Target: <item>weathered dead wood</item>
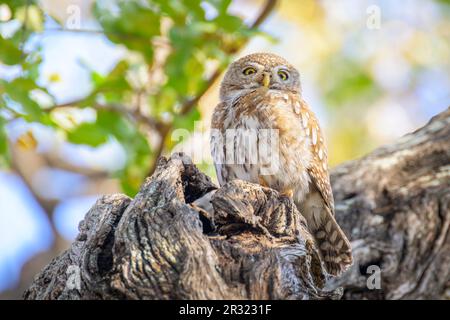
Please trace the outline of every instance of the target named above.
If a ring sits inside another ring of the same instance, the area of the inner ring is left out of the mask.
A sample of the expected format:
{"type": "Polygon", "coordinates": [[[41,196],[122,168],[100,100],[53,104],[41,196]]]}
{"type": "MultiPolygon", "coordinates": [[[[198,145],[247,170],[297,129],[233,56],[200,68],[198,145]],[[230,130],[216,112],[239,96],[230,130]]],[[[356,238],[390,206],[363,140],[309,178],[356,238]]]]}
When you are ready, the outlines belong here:
{"type": "Polygon", "coordinates": [[[342,278],[335,282],[333,286],[342,285],[346,288],[344,299],[429,299],[450,298],[450,139],[450,108],[434,118],[424,127],[399,139],[396,143],[378,149],[364,158],[341,165],[334,170],[331,177],[334,194],[337,203],[336,210],[337,220],[351,239],[356,263],[342,278]],[[381,290],[368,290],[366,283],[367,276],[366,270],[369,265],[378,265],[381,269],[381,290]]]}
{"type": "Polygon", "coordinates": [[[162,158],[154,175],[146,180],[139,193],[133,200],[123,195],[105,196],[98,200],[80,225],[80,233],[71,248],[55,259],[39,274],[24,296],[28,299],[314,299],[339,298],[342,294],[341,285],[345,290],[344,299],[377,298],[397,299],[406,298],[444,298],[450,281],[450,238],[449,234],[450,212],[450,110],[446,110],[421,129],[403,138],[396,144],[380,148],[365,158],[341,165],[333,171],[332,180],[336,201],[336,217],[352,241],[356,264],[340,278],[328,282],[305,222],[290,200],[270,189],[240,181],[234,181],[219,189],[183,155],[175,154],[169,159],[162,158]],[[366,270],[371,264],[381,267],[381,289],[369,290],[366,270]]]}

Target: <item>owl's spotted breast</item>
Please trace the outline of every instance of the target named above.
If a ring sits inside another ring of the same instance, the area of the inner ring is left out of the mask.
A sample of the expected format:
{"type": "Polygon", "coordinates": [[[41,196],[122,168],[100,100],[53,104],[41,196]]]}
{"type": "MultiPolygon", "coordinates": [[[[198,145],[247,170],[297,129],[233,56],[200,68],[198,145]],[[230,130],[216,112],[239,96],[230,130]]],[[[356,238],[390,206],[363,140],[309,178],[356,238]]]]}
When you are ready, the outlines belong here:
{"type": "Polygon", "coordinates": [[[222,183],[235,179],[240,179],[256,183],[264,181],[265,185],[279,191],[285,191],[298,185],[296,198],[302,199],[308,189],[309,180],[307,169],[312,158],[309,138],[303,126],[299,125],[299,116],[295,111],[295,102],[299,99],[292,93],[285,93],[275,90],[255,90],[250,93],[235,100],[229,108],[223,105],[223,110],[215,114],[221,119],[213,119],[213,128],[219,129],[223,136],[220,146],[212,146],[214,150],[222,150],[224,157],[214,157],[224,160],[228,154],[228,162],[220,164],[216,160],[215,163],[220,165],[220,179],[222,183]]]}

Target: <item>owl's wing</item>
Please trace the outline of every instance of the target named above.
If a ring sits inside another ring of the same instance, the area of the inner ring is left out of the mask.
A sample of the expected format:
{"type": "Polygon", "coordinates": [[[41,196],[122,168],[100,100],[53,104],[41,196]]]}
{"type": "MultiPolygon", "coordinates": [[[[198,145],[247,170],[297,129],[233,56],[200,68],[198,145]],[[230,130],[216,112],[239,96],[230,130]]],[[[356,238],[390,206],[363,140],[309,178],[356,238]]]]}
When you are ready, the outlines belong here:
{"type": "Polygon", "coordinates": [[[334,200],[329,177],[328,166],[327,151],[321,130],[316,117],[303,99],[301,102],[301,113],[300,111],[302,125],[310,139],[310,146],[313,159],[308,170],[311,179],[319,191],[323,198],[325,203],[329,208],[332,214],[334,215],[334,200]]]}

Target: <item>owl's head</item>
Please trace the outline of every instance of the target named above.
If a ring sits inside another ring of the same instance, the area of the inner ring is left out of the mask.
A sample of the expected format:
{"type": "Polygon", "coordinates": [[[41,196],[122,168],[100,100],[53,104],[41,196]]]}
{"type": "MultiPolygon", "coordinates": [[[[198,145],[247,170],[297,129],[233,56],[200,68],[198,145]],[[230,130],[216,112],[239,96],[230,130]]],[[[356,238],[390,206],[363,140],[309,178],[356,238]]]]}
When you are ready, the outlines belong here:
{"type": "Polygon", "coordinates": [[[283,58],[274,54],[268,53],[254,53],[241,58],[230,65],[221,84],[220,95],[222,101],[228,100],[241,95],[258,88],[265,87],[272,90],[288,91],[296,93],[300,93],[301,88],[299,72],[288,62],[283,58]]]}

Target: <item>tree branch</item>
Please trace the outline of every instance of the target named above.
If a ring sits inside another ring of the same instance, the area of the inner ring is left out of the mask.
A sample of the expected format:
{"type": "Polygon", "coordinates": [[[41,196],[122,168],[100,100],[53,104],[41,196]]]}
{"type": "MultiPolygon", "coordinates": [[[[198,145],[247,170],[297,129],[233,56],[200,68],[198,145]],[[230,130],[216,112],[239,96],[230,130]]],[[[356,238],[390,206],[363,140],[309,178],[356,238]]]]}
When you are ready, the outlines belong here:
{"type": "MultiPolygon", "coordinates": [[[[157,120],[150,116],[143,115],[138,109],[131,109],[119,104],[102,104],[97,102],[90,106],[97,110],[105,110],[120,113],[127,118],[132,120],[136,123],[150,126],[156,130],[159,130],[161,125],[157,120]]],[[[49,108],[45,109],[48,113],[49,112],[59,109],[74,107],[84,102],[84,99],[80,99],[61,104],[55,105],[49,108]]]]}
{"type": "MultiPolygon", "coordinates": [[[[223,70],[219,66],[206,82],[206,83],[202,90],[193,98],[184,102],[181,106],[180,110],[180,115],[185,115],[189,113],[197,104],[201,98],[214,84],[219,78],[223,70]]],[[[156,149],[156,151],[153,162],[150,167],[149,174],[152,174],[156,167],[156,164],[159,158],[164,152],[164,144],[168,134],[169,134],[172,129],[172,124],[168,124],[166,125],[162,125],[160,130],[161,138],[160,143],[156,149]]],[[[267,18],[271,14],[275,8],[278,2],[277,0],[267,0],[263,8],[252,24],[250,29],[257,29],[267,18]]],[[[231,55],[236,53],[240,50],[245,46],[247,42],[243,42],[240,46],[232,48],[234,49],[227,53],[231,55]]]]}
{"type": "MultiPolygon", "coordinates": [[[[143,125],[148,125],[153,129],[157,131],[160,137],[160,141],[156,147],[152,162],[149,169],[149,175],[153,173],[156,167],[157,161],[164,151],[167,136],[171,131],[173,127],[173,123],[166,123],[149,116],[143,114],[138,107],[132,110],[124,106],[115,104],[109,104],[107,105],[96,103],[90,107],[92,107],[98,110],[109,110],[114,112],[118,112],[137,123],[143,125]]],[[[214,84],[219,78],[222,72],[222,68],[218,67],[212,74],[198,94],[194,97],[182,103],[179,114],[180,116],[184,116],[190,112],[198,103],[201,98],[214,84]]],[[[278,2],[277,0],[267,0],[264,5],[261,11],[252,24],[250,29],[257,29],[268,17],[272,13],[278,2]]],[[[53,106],[51,108],[45,109],[49,112],[57,109],[76,106],[84,101],[84,98],[66,103],[53,106]]],[[[65,31],[101,33],[101,30],[89,30],[55,29],[52,31],[65,31]]],[[[231,49],[227,54],[233,55],[246,45],[245,41],[238,46],[231,49]]]]}

